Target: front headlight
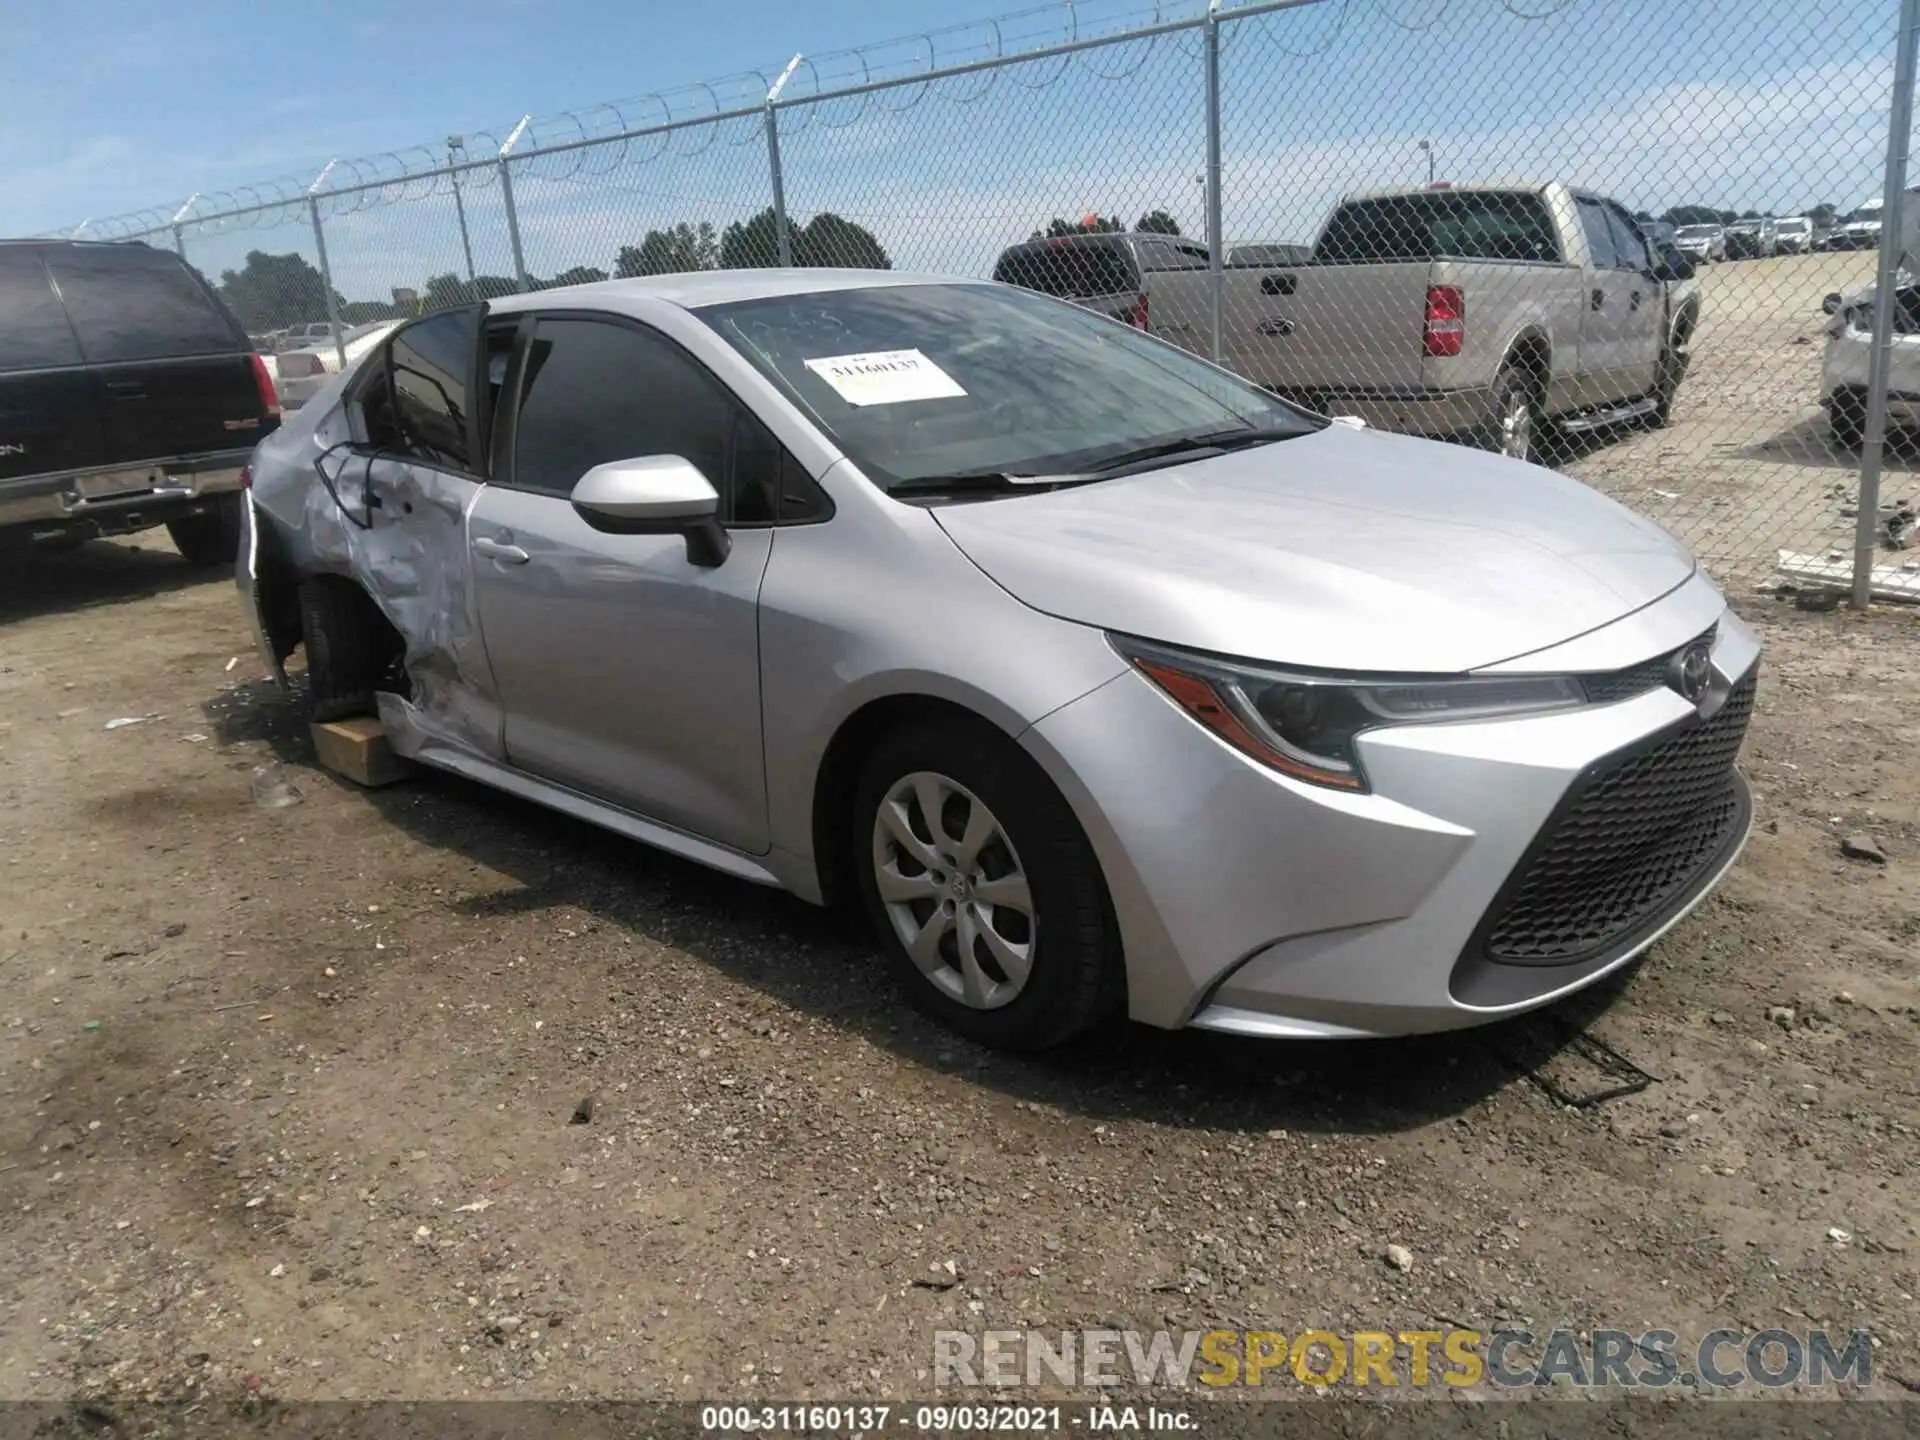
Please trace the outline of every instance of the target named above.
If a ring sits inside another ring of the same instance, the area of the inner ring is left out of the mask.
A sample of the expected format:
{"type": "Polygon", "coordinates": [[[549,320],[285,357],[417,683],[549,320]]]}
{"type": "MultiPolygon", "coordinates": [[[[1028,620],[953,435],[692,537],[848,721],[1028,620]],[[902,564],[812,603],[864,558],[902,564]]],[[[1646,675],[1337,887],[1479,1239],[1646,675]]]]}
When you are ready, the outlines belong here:
{"type": "Polygon", "coordinates": [[[1199,723],[1248,756],[1290,777],[1342,790],[1365,791],[1368,787],[1353,744],[1360,733],[1385,726],[1467,720],[1558,710],[1586,704],[1585,691],[1575,678],[1551,676],[1408,678],[1308,674],[1196,654],[1119,635],[1108,636],[1118,652],[1199,723]]]}

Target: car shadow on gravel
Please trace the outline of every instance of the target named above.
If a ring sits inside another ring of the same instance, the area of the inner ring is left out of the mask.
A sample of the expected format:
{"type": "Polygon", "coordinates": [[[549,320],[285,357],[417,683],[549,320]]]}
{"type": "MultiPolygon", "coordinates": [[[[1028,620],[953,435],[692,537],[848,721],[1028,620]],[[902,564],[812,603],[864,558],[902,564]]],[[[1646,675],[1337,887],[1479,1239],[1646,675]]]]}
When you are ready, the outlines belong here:
{"type": "MultiPolygon", "coordinates": [[[[1823,411],[1731,452],[1738,458],[1780,464],[1791,464],[1834,471],[1836,480],[1849,484],[1857,481],[1861,458],[1858,445],[1844,446],[1835,440],[1823,411]]],[[[1882,458],[1887,482],[1894,483],[1911,478],[1920,467],[1920,428],[1897,427],[1888,429],[1882,458]]]]}
{"type": "MultiPolygon", "coordinates": [[[[976,1047],[918,1015],[889,978],[859,915],[818,908],[776,890],[747,884],[455,776],[429,772],[406,784],[358,793],[392,825],[424,845],[444,849],[512,879],[518,888],[448,902],[464,915],[483,918],[575,909],[602,924],[693,956],[773,1002],[879,1045],[909,1061],[1024,1101],[1090,1117],[1234,1131],[1383,1132],[1413,1128],[1459,1114],[1520,1078],[1502,1027],[1440,1036],[1334,1044],[1264,1041],[1119,1023],[1042,1056],[1007,1056],[976,1047]]],[[[285,764],[311,765],[311,748],[295,704],[268,683],[242,685],[208,702],[207,713],[225,741],[263,741],[285,764]]],[[[1537,1035],[1528,1043],[1534,1059],[1556,1048],[1617,992],[1618,984],[1589,991],[1543,1046],[1537,1035]]],[[[648,982],[636,959],[626,983],[641,990],[648,982]]],[[[740,1022],[779,1018],[748,1006],[740,1022]]],[[[307,770],[302,783],[332,778],[307,770]]]]}
{"type": "Polygon", "coordinates": [[[227,569],[191,566],[171,549],[125,541],[95,540],[71,549],[9,548],[0,552],[0,625],[45,615],[141,599],[182,588],[231,580],[227,569]]]}

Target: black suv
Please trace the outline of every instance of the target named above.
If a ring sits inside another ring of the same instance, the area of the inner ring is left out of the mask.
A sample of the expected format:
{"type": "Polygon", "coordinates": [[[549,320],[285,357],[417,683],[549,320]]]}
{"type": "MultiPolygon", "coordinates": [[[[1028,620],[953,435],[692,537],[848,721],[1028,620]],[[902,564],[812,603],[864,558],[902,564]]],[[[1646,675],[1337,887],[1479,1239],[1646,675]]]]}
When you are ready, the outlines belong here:
{"type": "Polygon", "coordinates": [[[280,424],[273,377],[236,320],[198,274],[175,254],[139,243],[0,241],[0,546],[77,541],[165,525],[182,556],[195,565],[232,562],[237,552],[244,467],[254,444],[280,424]]]}

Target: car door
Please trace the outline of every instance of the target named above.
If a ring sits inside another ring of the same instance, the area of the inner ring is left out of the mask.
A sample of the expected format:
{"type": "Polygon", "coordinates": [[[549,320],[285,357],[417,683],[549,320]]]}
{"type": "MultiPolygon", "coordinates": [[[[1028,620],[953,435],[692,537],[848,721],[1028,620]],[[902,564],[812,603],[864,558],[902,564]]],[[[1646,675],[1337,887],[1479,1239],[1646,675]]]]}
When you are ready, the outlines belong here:
{"type": "Polygon", "coordinates": [[[541,314],[525,331],[509,383],[516,400],[496,460],[496,476],[475,505],[467,527],[481,623],[503,709],[505,757],[521,770],[746,853],[763,853],[769,844],[761,722],[757,601],[772,542],[765,491],[768,439],[737,399],[682,348],[660,333],[626,318],[588,311],[541,314]],[[609,534],[588,524],[568,498],[584,472],[603,462],[672,454],[698,466],[719,492],[732,547],[719,565],[696,564],[682,535],[609,534]]]}
{"type": "Polygon", "coordinates": [[[500,756],[500,718],[472,594],[466,536],[468,512],[484,486],[486,436],[516,323],[511,319],[489,323],[481,305],[443,311],[400,328],[358,374],[347,401],[354,441],[350,452],[330,452],[315,462],[340,510],[357,580],[364,585],[404,638],[414,724],[426,739],[495,760],[500,756]]]}
{"type": "Polygon", "coordinates": [[[1653,390],[1665,338],[1665,294],[1662,282],[1654,279],[1652,254],[1642,233],[1629,215],[1616,204],[1605,205],[1618,268],[1629,287],[1626,311],[1621,325],[1619,358],[1622,390],[1630,396],[1645,396],[1653,390]]]}
{"type": "Polygon", "coordinates": [[[1576,395],[1577,408],[1612,403],[1624,397],[1625,350],[1631,285],[1620,266],[1606,205],[1594,198],[1576,196],[1576,209],[1590,255],[1585,277],[1587,292],[1581,327],[1579,374],[1576,395]]]}

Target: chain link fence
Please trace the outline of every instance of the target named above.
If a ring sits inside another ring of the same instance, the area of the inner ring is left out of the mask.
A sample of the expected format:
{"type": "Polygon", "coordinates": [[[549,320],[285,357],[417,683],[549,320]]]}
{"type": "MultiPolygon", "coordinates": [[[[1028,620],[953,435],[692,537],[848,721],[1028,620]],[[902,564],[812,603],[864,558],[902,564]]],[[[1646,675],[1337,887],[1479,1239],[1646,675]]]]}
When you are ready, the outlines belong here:
{"type": "Polygon", "coordinates": [[[1102,309],[1332,414],[1528,455],[1595,484],[1680,534],[1724,580],[1751,580],[1791,567],[1857,594],[1920,592],[1920,566],[1902,563],[1916,492],[1913,449],[1898,423],[1920,415],[1920,302],[1891,284],[1882,306],[1867,291],[1881,273],[1895,280],[1907,148],[1916,1],[1821,0],[1286,0],[1216,9],[1129,11],[1084,0],[513,127],[410,153],[331,163],[321,175],[83,225],[74,233],[175,246],[216,285],[279,368],[290,400],[397,319],[475,298],[666,271],[772,265],[871,266],[1006,279],[1102,309]]]}

